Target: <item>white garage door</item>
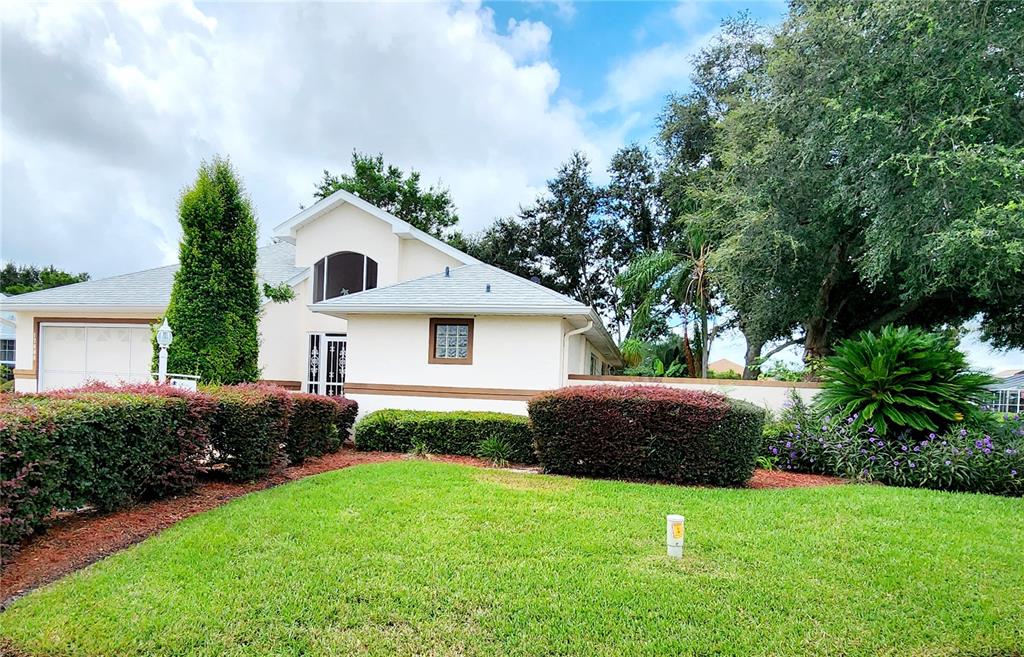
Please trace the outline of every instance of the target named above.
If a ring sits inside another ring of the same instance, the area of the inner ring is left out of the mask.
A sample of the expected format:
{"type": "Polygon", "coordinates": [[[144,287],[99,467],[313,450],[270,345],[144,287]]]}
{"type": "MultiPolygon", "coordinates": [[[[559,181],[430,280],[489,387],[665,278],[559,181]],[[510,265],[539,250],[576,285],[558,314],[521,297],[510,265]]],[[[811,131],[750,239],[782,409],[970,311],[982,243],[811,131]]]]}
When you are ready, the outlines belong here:
{"type": "Polygon", "coordinates": [[[39,389],[44,390],[75,387],[92,380],[110,383],[149,381],[152,368],[151,328],[146,325],[86,324],[42,324],[41,329],[39,359],[40,380],[39,389]]]}

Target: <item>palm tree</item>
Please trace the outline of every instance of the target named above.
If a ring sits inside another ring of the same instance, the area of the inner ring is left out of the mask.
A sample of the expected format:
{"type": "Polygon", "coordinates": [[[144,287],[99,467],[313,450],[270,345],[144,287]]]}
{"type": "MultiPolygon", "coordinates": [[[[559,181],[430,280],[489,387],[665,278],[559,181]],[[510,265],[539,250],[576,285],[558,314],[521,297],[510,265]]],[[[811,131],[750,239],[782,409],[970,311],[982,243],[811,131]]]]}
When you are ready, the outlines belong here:
{"type": "Polygon", "coordinates": [[[709,326],[712,310],[713,287],[710,278],[709,258],[712,250],[705,231],[697,225],[691,225],[681,239],[662,250],[644,253],[632,262],[616,279],[616,283],[623,293],[622,304],[634,307],[630,335],[636,336],[650,325],[655,309],[667,300],[671,310],[687,315],[691,313],[696,317],[695,340],[700,350],[700,377],[706,377],[710,345],[716,331],[709,326]]]}

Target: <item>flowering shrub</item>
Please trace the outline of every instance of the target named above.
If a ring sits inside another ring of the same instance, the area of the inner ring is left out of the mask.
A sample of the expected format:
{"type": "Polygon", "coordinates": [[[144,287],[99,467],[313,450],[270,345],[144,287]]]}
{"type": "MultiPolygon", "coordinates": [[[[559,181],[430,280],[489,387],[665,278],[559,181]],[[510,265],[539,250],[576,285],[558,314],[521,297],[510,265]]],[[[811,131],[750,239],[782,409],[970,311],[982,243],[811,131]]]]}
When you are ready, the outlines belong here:
{"type": "Polygon", "coordinates": [[[1024,495],[1024,420],[1019,416],[996,416],[972,425],[957,425],[942,433],[915,434],[905,431],[892,435],[878,434],[872,426],[857,426],[855,416],[836,421],[828,417],[819,418],[798,400],[792,400],[778,421],[768,426],[763,454],[781,469],[830,474],[893,485],[1012,495],[1024,495]]]}
{"type": "Polygon", "coordinates": [[[564,388],[535,398],[528,404],[541,464],[550,472],[604,477],[657,479],[676,482],[721,485],[741,485],[751,477],[760,445],[764,412],[753,405],[709,393],[654,386],[591,386],[564,388]]]}

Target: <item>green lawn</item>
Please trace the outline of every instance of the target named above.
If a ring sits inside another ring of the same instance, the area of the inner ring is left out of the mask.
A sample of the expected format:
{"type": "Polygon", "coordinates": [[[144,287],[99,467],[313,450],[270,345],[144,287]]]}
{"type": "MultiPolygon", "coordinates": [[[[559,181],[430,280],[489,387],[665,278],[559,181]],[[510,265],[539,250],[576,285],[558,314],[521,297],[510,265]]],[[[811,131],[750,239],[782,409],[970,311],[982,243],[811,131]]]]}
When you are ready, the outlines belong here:
{"type": "Polygon", "coordinates": [[[29,653],[90,655],[211,654],[462,655],[1019,655],[1024,645],[1024,500],[869,486],[757,491],[687,488],[579,480],[410,461],[348,468],[254,494],[185,521],[142,544],[18,601],[0,617],[1,634],[29,653]],[[664,515],[671,511],[687,516],[687,554],[681,562],[664,556],[664,515]]]}

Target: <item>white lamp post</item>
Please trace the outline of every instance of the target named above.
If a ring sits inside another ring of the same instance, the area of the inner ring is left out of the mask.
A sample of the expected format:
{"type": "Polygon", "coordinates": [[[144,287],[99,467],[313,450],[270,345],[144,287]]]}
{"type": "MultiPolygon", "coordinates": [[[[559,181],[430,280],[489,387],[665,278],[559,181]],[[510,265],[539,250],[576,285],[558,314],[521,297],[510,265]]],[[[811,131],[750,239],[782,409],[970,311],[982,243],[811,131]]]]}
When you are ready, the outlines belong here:
{"type": "Polygon", "coordinates": [[[166,382],[167,372],[167,350],[173,339],[173,335],[165,316],[162,326],[157,330],[156,339],[160,350],[158,358],[158,383],[162,384],[166,382]]]}

